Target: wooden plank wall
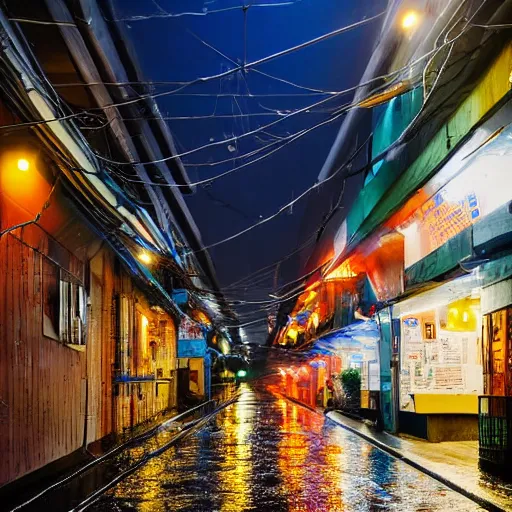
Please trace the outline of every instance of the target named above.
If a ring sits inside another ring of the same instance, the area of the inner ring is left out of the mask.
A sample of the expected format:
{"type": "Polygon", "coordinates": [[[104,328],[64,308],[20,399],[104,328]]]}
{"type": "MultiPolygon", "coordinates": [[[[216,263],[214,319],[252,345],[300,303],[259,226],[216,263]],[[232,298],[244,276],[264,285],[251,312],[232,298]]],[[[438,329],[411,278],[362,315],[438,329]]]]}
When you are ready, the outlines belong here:
{"type": "MultiPolygon", "coordinates": [[[[121,432],[153,417],[176,404],[176,382],[158,385],[158,397],[155,382],[138,384],[120,385],[119,396],[114,396],[113,378],[115,367],[116,333],[113,305],[113,298],[120,293],[126,294],[130,300],[129,315],[134,316],[137,302],[147,317],[157,326],[160,319],[168,321],[165,334],[159,342],[157,368],[163,368],[165,378],[171,377],[176,355],[176,330],[174,320],[166,314],[153,312],[143,294],[124,271],[115,271],[115,255],[108,249],[102,249],[90,263],[91,272],[90,303],[88,310],[88,334],[86,352],[79,352],[43,335],[42,292],[42,264],[44,256],[10,233],[0,239],[0,452],[0,487],[72,452],[83,446],[87,413],[87,444],[98,440],[114,432],[121,432]]],[[[83,265],[71,255],[69,270],[79,279],[83,279],[83,265]]],[[[37,248],[44,248],[47,243],[39,232],[33,239],[26,232],[31,244],[37,239],[37,248]]],[[[137,374],[132,351],[128,360],[133,375],[137,374]]],[[[130,347],[134,347],[136,331],[130,328],[130,347]]]]}
{"type": "Polygon", "coordinates": [[[42,256],[9,233],[0,239],[0,451],[0,486],[22,476],[74,451],[82,445],[84,432],[84,410],[82,386],[85,375],[85,355],[43,336],[41,282],[42,256]]]}

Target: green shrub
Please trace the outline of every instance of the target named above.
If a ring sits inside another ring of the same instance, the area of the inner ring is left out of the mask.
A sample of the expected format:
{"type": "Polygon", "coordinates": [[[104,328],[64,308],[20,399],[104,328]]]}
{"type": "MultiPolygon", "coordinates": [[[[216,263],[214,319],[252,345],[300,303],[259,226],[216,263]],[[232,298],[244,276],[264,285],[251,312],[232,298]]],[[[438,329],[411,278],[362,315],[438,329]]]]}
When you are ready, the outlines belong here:
{"type": "Polygon", "coordinates": [[[360,397],[361,379],[360,372],[355,369],[346,369],[341,374],[341,381],[345,398],[345,406],[350,409],[355,409],[359,408],[360,402],[360,397]]]}

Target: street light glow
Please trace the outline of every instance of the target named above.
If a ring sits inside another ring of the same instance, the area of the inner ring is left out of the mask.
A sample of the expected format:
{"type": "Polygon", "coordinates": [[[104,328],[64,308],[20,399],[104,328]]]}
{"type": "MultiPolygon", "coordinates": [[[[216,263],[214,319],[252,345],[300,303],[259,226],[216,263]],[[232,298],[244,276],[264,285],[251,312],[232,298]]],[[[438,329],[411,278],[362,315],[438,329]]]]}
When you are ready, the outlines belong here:
{"type": "Polygon", "coordinates": [[[18,170],[25,172],[29,170],[30,165],[28,160],[22,158],[17,160],[17,166],[18,170]]]}
{"type": "Polygon", "coordinates": [[[247,374],[246,370],[239,370],[237,373],[237,377],[241,377],[242,378],[246,376],[247,374]]]}
{"type": "Polygon", "coordinates": [[[145,252],[141,252],[138,257],[141,262],[145,264],[147,264],[151,263],[152,259],[151,255],[147,252],[143,251],[145,252]]]}
{"type": "Polygon", "coordinates": [[[417,13],[413,11],[409,11],[411,12],[406,13],[403,18],[402,21],[402,28],[405,29],[410,29],[416,25],[417,25],[419,19],[417,13]]]}

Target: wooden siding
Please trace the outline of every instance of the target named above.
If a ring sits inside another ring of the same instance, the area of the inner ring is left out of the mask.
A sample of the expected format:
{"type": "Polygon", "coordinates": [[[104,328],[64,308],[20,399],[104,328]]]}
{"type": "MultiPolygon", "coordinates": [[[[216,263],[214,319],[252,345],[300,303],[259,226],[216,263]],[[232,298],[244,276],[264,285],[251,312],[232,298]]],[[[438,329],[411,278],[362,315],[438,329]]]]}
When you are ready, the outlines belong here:
{"type": "Polygon", "coordinates": [[[13,235],[5,235],[0,240],[0,427],[0,486],[72,452],[82,446],[84,430],[84,406],[83,379],[85,375],[85,355],[43,336],[41,281],[42,255],[23,243],[13,235]]]}
{"type": "MultiPolygon", "coordinates": [[[[98,242],[90,244],[91,259],[88,266],[83,263],[90,258],[84,253],[80,259],[36,225],[32,225],[0,237],[0,455],[0,487],[73,452],[83,446],[84,441],[91,443],[113,433],[119,433],[151,419],[166,410],[176,406],[176,335],[175,320],[160,310],[153,309],[142,291],[138,289],[130,276],[117,264],[115,255],[108,247],[98,250],[98,242]],[[47,259],[79,283],[88,282],[87,339],[85,351],[81,352],[43,335],[43,263],[47,259]],[[121,295],[127,298],[128,323],[126,365],[130,376],[159,374],[169,381],[114,385],[114,377],[119,376],[121,369],[116,367],[116,352],[119,348],[118,323],[116,301],[121,295]],[[145,359],[139,358],[139,368],[135,362],[134,349],[138,342],[135,326],[136,310],[148,318],[147,342],[156,341],[158,346],[156,359],[149,359],[150,345],[145,348],[145,359]]],[[[84,229],[79,220],[74,219],[77,229],[84,229]]]]}

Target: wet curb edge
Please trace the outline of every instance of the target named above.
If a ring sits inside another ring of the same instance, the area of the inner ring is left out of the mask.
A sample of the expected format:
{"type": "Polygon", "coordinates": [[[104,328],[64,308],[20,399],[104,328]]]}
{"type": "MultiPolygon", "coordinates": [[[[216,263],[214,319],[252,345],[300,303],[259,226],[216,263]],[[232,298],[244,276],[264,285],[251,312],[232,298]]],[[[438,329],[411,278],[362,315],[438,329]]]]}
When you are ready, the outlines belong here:
{"type": "Polygon", "coordinates": [[[483,497],[473,493],[441,475],[421,465],[415,461],[404,455],[399,451],[353,428],[330,416],[329,412],[326,417],[335,424],[342,427],[380,449],[417,470],[438,481],[447,487],[470,499],[487,510],[494,512],[507,512],[505,509],[483,497]]]}
{"type": "MultiPolygon", "coordinates": [[[[509,512],[495,503],[483,497],[473,493],[439,474],[424,467],[418,463],[404,455],[399,451],[377,440],[370,436],[363,433],[358,430],[343,423],[335,418],[331,417],[330,412],[324,415],[327,419],[339,426],[360,437],[369,443],[399,460],[409,465],[415,469],[438,481],[447,487],[468,498],[490,512],[509,512]]],[[[320,415],[319,411],[295,399],[282,395],[286,399],[294,403],[320,415]]]]}

